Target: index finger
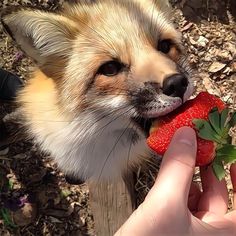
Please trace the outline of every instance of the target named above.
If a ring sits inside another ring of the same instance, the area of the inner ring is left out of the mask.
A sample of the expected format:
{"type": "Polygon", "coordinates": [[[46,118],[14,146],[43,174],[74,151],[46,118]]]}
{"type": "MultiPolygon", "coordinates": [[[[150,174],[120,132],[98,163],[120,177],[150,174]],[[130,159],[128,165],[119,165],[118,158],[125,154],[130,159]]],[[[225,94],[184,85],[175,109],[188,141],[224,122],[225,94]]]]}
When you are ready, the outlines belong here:
{"type": "Polygon", "coordinates": [[[201,167],[200,169],[201,177],[203,192],[201,198],[199,202],[198,210],[201,211],[208,211],[217,215],[222,216],[227,212],[228,206],[228,192],[225,180],[224,179],[220,181],[215,176],[211,167],[201,167]]]}

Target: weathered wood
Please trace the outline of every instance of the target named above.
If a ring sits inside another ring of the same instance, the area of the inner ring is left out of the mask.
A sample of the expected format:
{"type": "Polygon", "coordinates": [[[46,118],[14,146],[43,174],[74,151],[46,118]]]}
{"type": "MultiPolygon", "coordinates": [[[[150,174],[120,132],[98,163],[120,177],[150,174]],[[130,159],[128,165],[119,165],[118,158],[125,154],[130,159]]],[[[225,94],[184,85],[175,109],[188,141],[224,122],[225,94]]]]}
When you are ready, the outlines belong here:
{"type": "Polygon", "coordinates": [[[109,236],[114,234],[130,215],[133,211],[136,203],[133,192],[134,190],[132,182],[132,178],[131,178],[128,185],[122,180],[116,182],[110,181],[103,182],[99,183],[95,182],[89,182],[90,201],[90,205],[93,213],[94,218],[96,235],[101,236],[109,236]]]}

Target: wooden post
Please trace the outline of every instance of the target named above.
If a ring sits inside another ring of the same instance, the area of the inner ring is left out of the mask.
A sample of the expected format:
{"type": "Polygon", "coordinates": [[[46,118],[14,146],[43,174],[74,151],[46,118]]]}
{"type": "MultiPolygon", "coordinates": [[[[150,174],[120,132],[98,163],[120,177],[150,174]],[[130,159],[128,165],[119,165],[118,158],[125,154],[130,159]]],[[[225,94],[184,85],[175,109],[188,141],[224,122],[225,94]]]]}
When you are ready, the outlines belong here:
{"type": "Polygon", "coordinates": [[[126,220],[130,215],[133,211],[136,206],[136,200],[134,196],[134,189],[133,185],[132,178],[124,180],[122,178],[120,181],[112,182],[114,181],[99,182],[101,183],[93,182],[89,182],[90,204],[94,218],[96,235],[99,236],[109,236],[113,235],[126,220]],[[129,184],[125,184],[126,180],[129,180],[129,184]]]}

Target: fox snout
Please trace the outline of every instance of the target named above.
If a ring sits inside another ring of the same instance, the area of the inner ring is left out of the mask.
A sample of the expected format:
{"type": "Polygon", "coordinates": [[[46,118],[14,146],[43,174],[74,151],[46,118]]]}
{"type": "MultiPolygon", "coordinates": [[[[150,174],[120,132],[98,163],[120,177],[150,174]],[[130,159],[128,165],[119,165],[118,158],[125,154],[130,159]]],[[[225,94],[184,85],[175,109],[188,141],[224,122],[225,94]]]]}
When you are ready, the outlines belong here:
{"type": "Polygon", "coordinates": [[[177,97],[182,99],[183,101],[183,97],[186,91],[189,84],[188,78],[183,74],[181,73],[177,74],[174,74],[166,78],[163,82],[162,88],[159,83],[150,81],[146,82],[144,82],[144,89],[143,95],[144,95],[148,96],[148,92],[152,93],[155,92],[160,93],[161,90],[163,94],[167,96],[173,97],[177,97]]]}
{"type": "Polygon", "coordinates": [[[188,78],[183,74],[175,74],[165,79],[163,83],[163,94],[167,95],[168,96],[174,97],[178,97],[182,99],[183,101],[183,97],[187,89],[189,82],[188,83],[188,78]]]}
{"type": "Polygon", "coordinates": [[[181,52],[177,45],[173,43],[171,43],[163,48],[159,48],[160,51],[145,48],[146,51],[141,53],[136,52],[136,57],[137,59],[134,68],[131,72],[132,74],[129,89],[131,90],[130,95],[131,102],[136,108],[141,117],[150,118],[156,118],[172,111],[182,104],[190,96],[193,91],[192,86],[191,79],[186,68],[181,64],[181,52]]]}

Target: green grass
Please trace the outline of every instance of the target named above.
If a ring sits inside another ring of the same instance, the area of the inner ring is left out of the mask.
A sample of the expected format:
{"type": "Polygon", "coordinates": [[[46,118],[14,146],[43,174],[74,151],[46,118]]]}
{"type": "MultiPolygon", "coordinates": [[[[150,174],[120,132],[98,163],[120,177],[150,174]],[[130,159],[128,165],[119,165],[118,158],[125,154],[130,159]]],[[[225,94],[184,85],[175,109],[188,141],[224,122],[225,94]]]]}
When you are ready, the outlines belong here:
{"type": "Polygon", "coordinates": [[[13,223],[15,222],[13,222],[8,209],[4,208],[1,208],[0,211],[0,217],[3,221],[5,226],[10,228],[13,229],[17,228],[18,226],[13,223]]]}

